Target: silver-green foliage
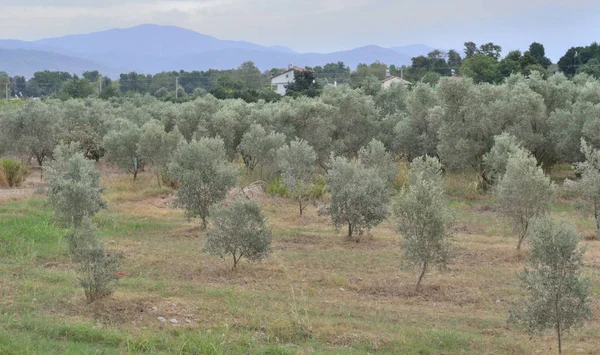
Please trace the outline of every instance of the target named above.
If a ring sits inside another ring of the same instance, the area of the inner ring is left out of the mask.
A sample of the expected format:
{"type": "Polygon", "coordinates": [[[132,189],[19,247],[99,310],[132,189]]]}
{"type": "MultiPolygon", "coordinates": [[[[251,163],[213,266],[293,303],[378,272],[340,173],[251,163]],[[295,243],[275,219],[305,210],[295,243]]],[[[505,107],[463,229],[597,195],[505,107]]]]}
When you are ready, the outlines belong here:
{"type": "Polygon", "coordinates": [[[389,194],[384,179],[380,177],[377,170],[363,166],[359,160],[349,160],[344,157],[337,157],[333,159],[332,166],[327,175],[326,179],[327,187],[331,194],[331,201],[329,206],[320,211],[330,215],[334,226],[339,228],[347,224],[348,228],[347,237],[359,243],[364,231],[369,230],[384,220],[388,214],[388,208],[389,194]]]}
{"type": "Polygon", "coordinates": [[[381,178],[384,180],[389,188],[393,188],[396,179],[399,171],[398,166],[389,152],[385,148],[384,144],[377,140],[373,139],[367,146],[360,149],[358,153],[359,159],[364,166],[368,168],[372,168],[376,170],[381,178]]]}
{"type": "Polygon", "coordinates": [[[233,262],[233,268],[237,267],[238,263],[243,256],[252,261],[259,261],[266,257],[271,251],[271,232],[265,224],[266,219],[262,215],[260,206],[254,201],[242,197],[238,197],[233,200],[228,202],[227,206],[214,205],[211,211],[212,219],[212,227],[206,234],[205,238],[206,240],[205,251],[223,257],[227,255],[231,255],[233,262]]]}
{"type": "Polygon", "coordinates": [[[161,186],[161,175],[170,161],[179,144],[184,140],[177,128],[167,133],[162,123],[156,120],[151,120],[142,126],[138,147],[138,153],[143,161],[151,164],[157,179],[158,185],[161,186]]]}
{"type": "Polygon", "coordinates": [[[454,220],[445,198],[441,170],[441,165],[437,158],[425,156],[416,159],[412,162],[408,177],[407,183],[395,200],[393,206],[397,229],[404,237],[402,244],[403,255],[402,259],[405,266],[419,269],[420,273],[416,285],[418,291],[422,278],[430,266],[438,266],[442,268],[446,266],[450,258],[450,236],[449,228],[454,220]]]}
{"type": "Polygon", "coordinates": [[[502,134],[494,137],[494,145],[490,151],[483,156],[483,165],[487,180],[493,185],[495,185],[505,173],[508,160],[510,155],[525,150],[517,138],[507,133],[502,133],[502,134]]]}
{"type": "Polygon", "coordinates": [[[260,124],[253,124],[244,134],[238,149],[240,152],[247,168],[252,171],[258,166],[260,166],[260,178],[264,180],[264,172],[273,166],[276,157],[276,153],[278,149],[284,146],[286,138],[284,134],[273,132],[268,133],[260,124]]]}
{"type": "Polygon", "coordinates": [[[531,225],[530,240],[531,250],[525,270],[519,275],[523,289],[527,292],[526,298],[515,308],[510,312],[510,319],[516,322],[532,332],[553,329],[557,335],[559,354],[562,350],[562,333],[574,327],[582,325],[583,321],[591,316],[591,312],[589,296],[590,281],[582,276],[584,250],[578,246],[580,239],[575,229],[571,226],[563,224],[556,224],[550,219],[544,218],[536,221],[531,225]]]}
{"type": "Polygon", "coordinates": [[[83,153],[79,151],[79,144],[58,145],[53,153],[55,160],[44,167],[45,179],[49,186],[47,198],[49,204],[54,210],[58,218],[67,225],[79,226],[84,217],[90,217],[106,206],[100,195],[101,191],[99,186],[100,176],[92,161],[86,159],[83,153]]]}
{"type": "Polygon", "coordinates": [[[282,182],[289,192],[298,203],[300,214],[301,216],[306,205],[302,203],[310,198],[313,185],[313,181],[316,175],[315,169],[316,167],[316,154],[313,148],[306,142],[298,139],[293,141],[288,145],[281,147],[277,152],[277,163],[279,168],[282,172],[282,182]]]}
{"type": "Polygon", "coordinates": [[[67,237],[69,244],[72,260],[77,263],[76,268],[80,284],[84,291],[88,303],[90,303],[107,296],[113,293],[118,285],[120,264],[120,255],[116,253],[107,253],[103,244],[97,237],[97,230],[90,218],[87,215],[81,222],[79,226],[72,231],[67,237]]]}
{"type": "Polygon", "coordinates": [[[175,153],[172,161],[168,167],[170,173],[175,180],[179,181],[180,185],[175,195],[175,205],[186,209],[186,217],[191,218],[201,218],[203,227],[206,229],[210,206],[223,200],[227,194],[228,190],[236,185],[238,172],[234,165],[227,160],[223,140],[215,138],[202,138],[198,141],[193,140],[189,143],[182,145],[175,153]]]}
{"type": "Polygon", "coordinates": [[[104,137],[103,144],[106,150],[106,159],[120,168],[132,173],[135,180],[141,167],[141,159],[138,150],[138,145],[140,141],[141,129],[134,123],[125,119],[118,119],[113,122],[113,129],[104,137]]]}
{"type": "Polygon", "coordinates": [[[586,161],[582,162],[576,164],[576,169],[581,175],[581,179],[576,181],[566,180],[565,185],[570,187],[581,193],[581,203],[577,205],[584,211],[591,211],[594,217],[596,225],[596,232],[600,237],[600,151],[596,150],[583,139],[581,139],[581,151],[585,157],[586,161]]]}
{"type": "Polygon", "coordinates": [[[506,172],[496,187],[496,194],[499,210],[509,221],[518,237],[517,249],[520,249],[522,243],[526,236],[531,220],[535,217],[543,215],[549,211],[554,197],[555,186],[545,174],[541,168],[537,166],[537,162],[535,158],[525,151],[520,151],[513,154],[509,155],[506,168],[506,172]]]}

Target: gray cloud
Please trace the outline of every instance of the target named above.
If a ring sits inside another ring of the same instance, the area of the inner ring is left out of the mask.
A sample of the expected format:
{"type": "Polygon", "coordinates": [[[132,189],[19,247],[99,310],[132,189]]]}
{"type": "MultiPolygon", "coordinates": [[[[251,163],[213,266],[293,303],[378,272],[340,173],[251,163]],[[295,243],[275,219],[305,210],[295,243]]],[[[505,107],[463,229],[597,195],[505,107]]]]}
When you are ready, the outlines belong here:
{"type": "Polygon", "coordinates": [[[589,44],[594,38],[594,25],[600,18],[600,2],[593,0],[528,0],[487,1],[483,0],[304,0],[104,0],[48,0],[42,1],[28,0],[12,1],[0,0],[0,35],[5,38],[34,39],[76,33],[82,33],[147,23],[176,25],[221,38],[245,40],[263,44],[283,44],[302,51],[330,51],[370,44],[389,46],[413,43],[424,43],[444,48],[461,48],[464,41],[471,40],[478,42],[494,41],[507,49],[522,48],[534,40],[544,43],[549,51],[564,52],[567,46],[589,44]]]}

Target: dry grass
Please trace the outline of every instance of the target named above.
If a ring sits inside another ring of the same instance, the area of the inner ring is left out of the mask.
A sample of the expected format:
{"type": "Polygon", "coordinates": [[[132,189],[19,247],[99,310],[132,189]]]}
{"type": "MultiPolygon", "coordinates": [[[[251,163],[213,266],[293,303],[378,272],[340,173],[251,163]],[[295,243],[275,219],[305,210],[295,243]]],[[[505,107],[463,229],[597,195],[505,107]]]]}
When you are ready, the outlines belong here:
{"type": "MultiPolygon", "coordinates": [[[[101,182],[107,189],[108,209],[98,217],[109,248],[123,251],[125,279],[114,296],[91,306],[85,305],[81,293],[73,293],[72,272],[62,267],[48,267],[42,273],[33,275],[31,282],[50,289],[44,292],[67,297],[26,305],[31,313],[43,312],[69,322],[88,322],[134,334],[149,330],[153,334],[164,334],[173,329],[199,330],[203,332],[219,329],[233,342],[255,344],[296,344],[294,353],[326,352],[331,353],[472,353],[493,354],[508,353],[521,354],[554,352],[555,344],[552,334],[532,338],[506,324],[507,310],[522,294],[517,285],[515,273],[523,268],[526,252],[516,253],[516,243],[494,212],[489,198],[472,196],[471,181],[449,182],[456,197],[463,189],[469,197],[468,201],[458,200],[452,204],[457,214],[454,244],[455,258],[446,271],[432,270],[425,276],[422,292],[414,292],[415,274],[400,269],[399,236],[394,232],[392,223],[385,223],[371,231],[371,237],[359,244],[348,242],[330,226],[328,218],[317,215],[314,205],[301,218],[293,201],[257,195],[273,231],[273,254],[264,262],[253,264],[243,261],[236,271],[231,271],[231,261],[204,254],[202,232],[195,222],[186,221],[181,210],[173,210],[170,206],[171,197],[166,190],[157,188],[152,177],[144,174],[134,184],[129,176],[109,174],[101,182]],[[159,316],[168,319],[166,323],[157,322],[159,316]],[[172,318],[179,320],[177,325],[168,322],[172,318]]],[[[565,339],[565,353],[575,353],[576,348],[593,355],[599,347],[600,281],[597,275],[600,264],[600,241],[582,241],[588,249],[585,257],[588,270],[594,281],[593,295],[594,319],[565,339]]],[[[576,223],[582,234],[590,233],[592,226],[586,219],[569,210],[560,209],[556,216],[576,223]]],[[[17,287],[9,282],[6,287],[17,287]]]]}

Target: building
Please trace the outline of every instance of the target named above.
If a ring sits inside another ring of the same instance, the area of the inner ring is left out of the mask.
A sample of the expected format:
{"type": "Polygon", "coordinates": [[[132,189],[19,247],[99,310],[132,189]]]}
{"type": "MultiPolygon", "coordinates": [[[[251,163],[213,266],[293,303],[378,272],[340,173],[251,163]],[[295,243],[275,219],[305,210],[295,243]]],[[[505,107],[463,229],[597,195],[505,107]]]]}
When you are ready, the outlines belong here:
{"type": "Polygon", "coordinates": [[[272,87],[274,91],[283,96],[286,94],[286,90],[285,86],[291,83],[295,83],[294,71],[304,71],[304,68],[297,67],[290,64],[287,70],[279,74],[272,77],[271,82],[272,87]]]}
{"type": "Polygon", "coordinates": [[[394,76],[390,76],[381,81],[382,88],[388,88],[393,84],[397,84],[408,85],[412,84],[410,82],[400,77],[394,76]]]}

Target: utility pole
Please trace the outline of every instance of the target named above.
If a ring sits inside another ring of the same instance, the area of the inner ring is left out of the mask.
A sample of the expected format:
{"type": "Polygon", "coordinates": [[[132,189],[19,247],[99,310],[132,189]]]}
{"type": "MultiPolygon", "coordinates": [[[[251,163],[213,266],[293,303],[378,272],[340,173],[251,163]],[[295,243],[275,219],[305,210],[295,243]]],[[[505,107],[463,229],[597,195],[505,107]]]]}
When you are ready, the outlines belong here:
{"type": "Polygon", "coordinates": [[[176,75],[175,80],[176,78],[175,83],[175,96],[177,100],[178,97],[178,78],[176,75]]]}
{"type": "Polygon", "coordinates": [[[102,75],[99,75],[98,79],[99,85],[99,95],[101,95],[102,89],[102,75]]]}
{"type": "Polygon", "coordinates": [[[403,80],[403,68],[400,69],[401,76],[400,76],[403,80]]]}
{"type": "Polygon", "coordinates": [[[6,99],[8,102],[9,98],[8,87],[8,83],[5,83],[5,87],[6,99]]]}

